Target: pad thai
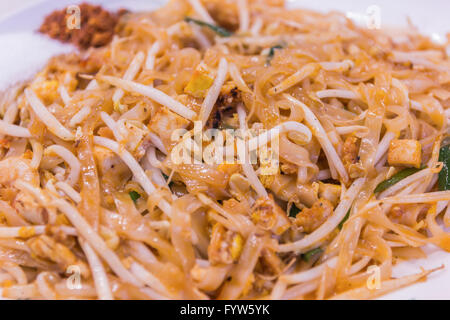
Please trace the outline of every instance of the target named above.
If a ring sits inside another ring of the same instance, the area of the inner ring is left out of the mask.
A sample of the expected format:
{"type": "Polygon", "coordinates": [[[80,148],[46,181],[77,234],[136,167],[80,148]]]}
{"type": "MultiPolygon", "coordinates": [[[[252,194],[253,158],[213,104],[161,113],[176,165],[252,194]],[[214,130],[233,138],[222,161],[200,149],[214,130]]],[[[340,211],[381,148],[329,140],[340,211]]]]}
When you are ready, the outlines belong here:
{"type": "Polygon", "coordinates": [[[32,80],[12,87],[2,94],[0,104],[0,290],[2,298],[23,299],[371,299],[422,280],[436,268],[394,279],[392,267],[404,261],[426,257],[424,245],[433,245],[450,252],[450,186],[448,133],[450,113],[450,60],[446,44],[437,44],[411,26],[408,30],[379,30],[357,25],[340,12],[320,13],[307,10],[288,10],[280,0],[173,0],[157,11],[120,14],[110,43],[55,57],[32,80]],[[188,158],[195,158],[195,148],[207,146],[193,140],[195,128],[202,134],[213,128],[225,137],[228,131],[241,130],[260,132],[224,146],[221,150],[237,152],[225,162],[208,163],[203,159],[177,163],[172,155],[182,139],[191,141],[188,158]],[[270,166],[259,149],[264,147],[266,153],[277,154],[276,166],[270,166]],[[254,162],[232,161],[250,154],[253,149],[254,162]],[[277,143],[268,138],[269,133],[277,137],[277,143]],[[173,135],[183,129],[178,141],[173,135]]]}

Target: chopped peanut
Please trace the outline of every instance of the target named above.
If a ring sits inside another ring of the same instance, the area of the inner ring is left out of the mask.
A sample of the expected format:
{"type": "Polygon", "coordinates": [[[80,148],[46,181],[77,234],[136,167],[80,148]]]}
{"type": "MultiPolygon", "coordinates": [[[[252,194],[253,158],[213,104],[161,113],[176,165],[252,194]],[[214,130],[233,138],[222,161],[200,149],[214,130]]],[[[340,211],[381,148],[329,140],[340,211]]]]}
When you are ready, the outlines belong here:
{"type": "Polygon", "coordinates": [[[388,154],[388,161],[389,165],[394,166],[403,166],[414,167],[419,168],[421,164],[421,146],[420,142],[416,140],[406,139],[393,139],[390,144],[388,154]]]}
{"type": "Polygon", "coordinates": [[[325,199],[319,199],[313,204],[311,208],[304,208],[301,212],[297,214],[295,221],[296,225],[303,228],[303,231],[307,233],[311,233],[323,224],[326,220],[333,212],[333,206],[331,202],[325,199]]]}
{"type": "Polygon", "coordinates": [[[267,198],[258,198],[255,203],[253,207],[252,215],[251,216],[254,223],[260,227],[265,230],[271,230],[274,234],[280,235],[290,227],[290,221],[286,214],[275,202],[272,195],[267,198]]]}

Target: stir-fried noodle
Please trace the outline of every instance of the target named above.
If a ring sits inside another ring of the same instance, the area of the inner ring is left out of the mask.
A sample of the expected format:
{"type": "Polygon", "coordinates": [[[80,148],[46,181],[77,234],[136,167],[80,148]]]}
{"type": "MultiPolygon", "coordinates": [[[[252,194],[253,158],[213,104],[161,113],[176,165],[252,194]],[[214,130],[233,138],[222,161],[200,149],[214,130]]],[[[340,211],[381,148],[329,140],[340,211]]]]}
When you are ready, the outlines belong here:
{"type": "Polygon", "coordinates": [[[172,1],[157,11],[122,14],[111,44],[53,58],[33,80],[4,92],[0,106],[0,285],[3,298],[92,299],[218,299],[261,298],[286,299],[371,298],[414,283],[433,270],[396,279],[391,276],[394,263],[425,256],[422,246],[431,244],[450,251],[450,234],[444,230],[450,226],[449,149],[446,145],[450,112],[450,63],[447,49],[412,29],[398,33],[358,27],[339,13],[321,14],[304,10],[286,10],[278,0],[172,1]],[[193,129],[203,133],[217,128],[224,137],[227,131],[252,129],[259,134],[224,146],[221,150],[233,158],[213,164],[204,161],[177,164],[172,155],[179,142],[173,134],[184,128],[179,138],[188,139],[191,152],[208,144],[204,141],[196,144],[193,129]],[[237,162],[259,148],[278,155],[277,165],[271,169],[258,151],[254,162],[237,162]],[[371,287],[374,267],[378,273],[380,290],[371,287]]]}

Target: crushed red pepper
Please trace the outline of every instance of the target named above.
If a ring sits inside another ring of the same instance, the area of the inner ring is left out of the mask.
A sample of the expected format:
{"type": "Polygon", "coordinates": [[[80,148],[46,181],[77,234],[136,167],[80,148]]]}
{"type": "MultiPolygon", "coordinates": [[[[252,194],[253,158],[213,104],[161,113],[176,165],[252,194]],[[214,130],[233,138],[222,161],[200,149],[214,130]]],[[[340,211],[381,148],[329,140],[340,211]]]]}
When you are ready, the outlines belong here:
{"type": "Polygon", "coordinates": [[[45,19],[39,30],[39,32],[49,35],[51,38],[59,40],[66,43],[70,42],[82,49],[86,49],[90,47],[100,47],[109,43],[114,35],[115,29],[120,17],[128,11],[122,9],[114,13],[108,11],[97,5],[93,5],[86,3],[79,4],[80,12],[80,22],[79,29],[72,29],[68,28],[67,21],[71,14],[66,12],[66,8],[60,10],[56,10],[49,14],[45,19]]]}

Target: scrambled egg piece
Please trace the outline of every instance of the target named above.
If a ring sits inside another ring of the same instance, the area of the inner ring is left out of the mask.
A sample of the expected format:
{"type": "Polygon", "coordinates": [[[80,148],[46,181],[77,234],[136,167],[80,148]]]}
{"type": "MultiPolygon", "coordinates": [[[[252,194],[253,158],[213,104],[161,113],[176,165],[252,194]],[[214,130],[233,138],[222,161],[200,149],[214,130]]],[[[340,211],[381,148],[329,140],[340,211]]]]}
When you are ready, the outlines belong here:
{"type": "Polygon", "coordinates": [[[184,90],[185,93],[195,97],[198,98],[204,98],[206,95],[208,89],[210,88],[214,81],[213,78],[209,77],[204,71],[200,70],[195,70],[190,80],[184,90]]]}
{"type": "Polygon", "coordinates": [[[41,82],[35,83],[33,83],[32,87],[35,92],[42,101],[47,105],[52,103],[58,98],[59,94],[57,90],[58,90],[59,82],[56,80],[46,80],[41,82]]]}
{"type": "Polygon", "coordinates": [[[210,244],[208,248],[208,253],[209,261],[213,264],[230,264],[237,261],[242,251],[244,242],[242,236],[239,234],[230,230],[228,230],[220,224],[216,223],[213,227],[211,235],[211,240],[210,244]]]}
{"type": "Polygon", "coordinates": [[[272,195],[267,198],[258,198],[253,206],[253,210],[251,216],[254,223],[261,228],[265,230],[271,230],[274,234],[280,235],[286,231],[290,227],[291,223],[284,210],[279,207],[275,202],[272,195]]]}

